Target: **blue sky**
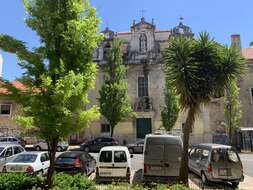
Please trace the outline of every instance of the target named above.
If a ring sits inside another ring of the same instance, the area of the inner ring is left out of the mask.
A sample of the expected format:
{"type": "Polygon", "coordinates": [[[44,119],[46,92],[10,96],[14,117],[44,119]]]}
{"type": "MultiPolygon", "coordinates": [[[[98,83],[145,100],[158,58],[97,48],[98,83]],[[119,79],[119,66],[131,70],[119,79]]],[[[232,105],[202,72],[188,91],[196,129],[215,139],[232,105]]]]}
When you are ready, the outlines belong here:
{"type": "MultiPolygon", "coordinates": [[[[240,34],[241,36],[243,47],[248,47],[250,42],[253,41],[253,18],[252,14],[253,0],[247,0],[238,1],[232,0],[178,0],[174,1],[170,0],[91,0],[91,4],[97,8],[98,14],[102,18],[101,31],[107,26],[113,30],[118,32],[123,31],[129,31],[133,19],[139,20],[141,16],[141,10],[145,10],[144,16],[148,22],[154,17],[157,29],[170,29],[179,23],[179,17],[184,17],[184,23],[192,28],[193,32],[197,34],[202,31],[207,31],[218,41],[225,44],[230,44],[230,34],[240,34]]],[[[39,39],[34,32],[27,28],[24,22],[25,14],[26,14],[21,0],[1,0],[0,13],[0,33],[6,33],[20,40],[27,42],[27,46],[31,48],[39,44],[39,39]]],[[[4,60],[3,71],[3,76],[5,79],[14,80],[22,74],[22,71],[17,64],[18,61],[14,55],[3,52],[0,49],[0,52],[3,56],[4,60]]]]}

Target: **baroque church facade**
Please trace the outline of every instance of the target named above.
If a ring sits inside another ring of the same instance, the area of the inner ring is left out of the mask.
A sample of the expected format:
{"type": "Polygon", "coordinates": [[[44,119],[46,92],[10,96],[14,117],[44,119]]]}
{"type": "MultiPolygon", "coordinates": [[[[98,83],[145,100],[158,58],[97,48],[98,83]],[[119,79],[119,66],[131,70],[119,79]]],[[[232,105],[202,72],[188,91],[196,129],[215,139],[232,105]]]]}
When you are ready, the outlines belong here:
{"type": "MultiPolygon", "coordinates": [[[[127,67],[126,80],[128,84],[128,96],[133,109],[136,114],[134,118],[129,118],[128,120],[120,122],[115,128],[114,136],[122,143],[128,143],[145,138],[145,134],[153,133],[162,128],[161,113],[162,106],[164,105],[164,92],[165,82],[164,65],[162,55],[162,53],[168,45],[168,40],[170,36],[177,35],[193,36],[192,29],[181,22],[175,27],[173,29],[165,30],[157,30],[153,20],[152,22],[148,22],[143,18],[138,22],[133,21],[133,23],[129,32],[115,32],[107,28],[103,31],[105,38],[98,48],[94,53],[94,59],[98,66],[98,74],[96,84],[96,89],[90,92],[89,97],[92,105],[98,105],[99,91],[104,81],[104,77],[105,73],[102,66],[106,63],[106,53],[110,47],[110,42],[115,38],[119,38],[123,43],[123,57],[124,63],[127,67]]],[[[200,142],[211,142],[212,138],[210,134],[211,129],[209,127],[209,111],[203,108],[203,110],[196,120],[195,126],[192,135],[192,144],[200,142]]],[[[99,120],[91,123],[90,127],[83,132],[71,138],[90,139],[100,136],[109,136],[110,128],[105,118],[101,117],[99,120]]],[[[172,132],[180,135],[182,131],[182,127],[185,121],[186,113],[180,113],[179,117],[172,132]]]]}

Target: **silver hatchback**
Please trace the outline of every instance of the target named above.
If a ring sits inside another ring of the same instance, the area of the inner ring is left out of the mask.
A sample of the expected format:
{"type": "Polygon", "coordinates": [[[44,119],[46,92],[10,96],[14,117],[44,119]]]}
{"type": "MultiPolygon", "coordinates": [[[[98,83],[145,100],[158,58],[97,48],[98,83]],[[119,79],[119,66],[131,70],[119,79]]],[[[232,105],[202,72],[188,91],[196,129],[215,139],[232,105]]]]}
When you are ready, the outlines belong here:
{"type": "Polygon", "coordinates": [[[235,149],[230,146],[223,145],[217,144],[201,144],[193,147],[189,152],[189,170],[195,173],[201,177],[203,183],[214,182],[230,182],[234,186],[238,186],[239,182],[244,180],[243,172],[243,168],[242,163],[238,154],[235,149]]]}

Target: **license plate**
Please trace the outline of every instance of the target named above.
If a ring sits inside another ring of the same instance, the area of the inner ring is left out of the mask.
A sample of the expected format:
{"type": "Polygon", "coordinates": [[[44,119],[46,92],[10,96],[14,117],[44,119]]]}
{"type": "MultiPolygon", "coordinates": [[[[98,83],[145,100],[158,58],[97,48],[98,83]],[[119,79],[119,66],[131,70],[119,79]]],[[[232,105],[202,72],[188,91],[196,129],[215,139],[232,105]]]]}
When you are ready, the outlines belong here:
{"type": "Polygon", "coordinates": [[[13,171],[21,171],[22,169],[22,167],[20,166],[14,166],[10,167],[10,170],[13,171]]]}
{"type": "Polygon", "coordinates": [[[163,167],[157,166],[153,166],[152,165],[151,170],[160,171],[162,168],[163,167]]]}
{"type": "Polygon", "coordinates": [[[111,172],[100,172],[100,175],[111,175],[111,172]]]}
{"type": "Polygon", "coordinates": [[[225,169],[219,169],[219,175],[222,176],[227,176],[227,170],[225,169]]]}

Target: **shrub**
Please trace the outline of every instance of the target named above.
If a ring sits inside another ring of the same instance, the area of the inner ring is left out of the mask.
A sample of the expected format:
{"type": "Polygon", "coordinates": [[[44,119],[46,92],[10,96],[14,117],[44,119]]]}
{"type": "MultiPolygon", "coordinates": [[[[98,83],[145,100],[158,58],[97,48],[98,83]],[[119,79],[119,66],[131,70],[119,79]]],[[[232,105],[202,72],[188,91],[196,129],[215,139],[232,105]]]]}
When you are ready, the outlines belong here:
{"type": "Polygon", "coordinates": [[[28,176],[27,174],[19,173],[21,174],[13,173],[1,173],[0,176],[0,190],[28,190],[32,189],[33,186],[42,187],[43,181],[43,179],[39,177],[33,176],[28,176]]]}
{"type": "Polygon", "coordinates": [[[57,173],[59,174],[55,174],[53,178],[53,186],[52,190],[96,190],[95,183],[82,175],[81,174],[72,176],[61,173],[57,173]]]}

